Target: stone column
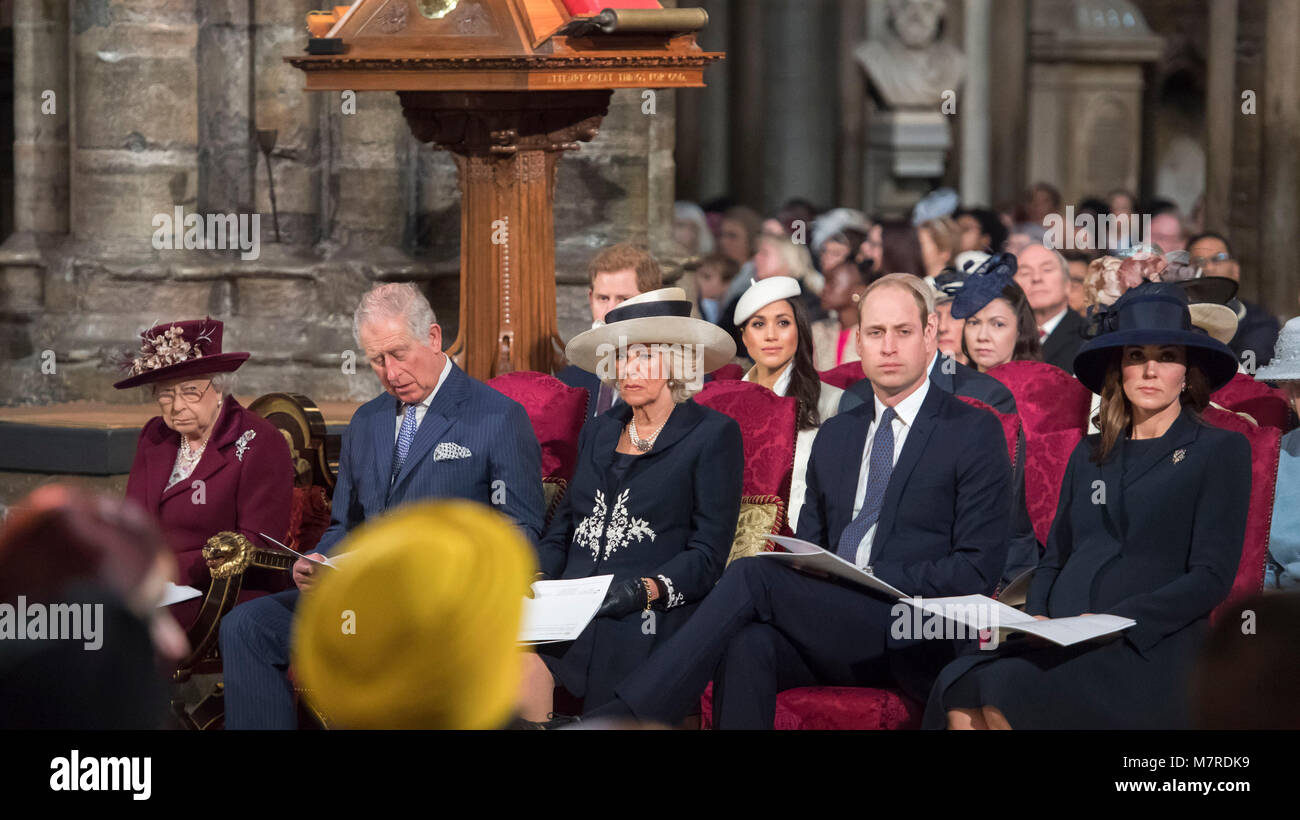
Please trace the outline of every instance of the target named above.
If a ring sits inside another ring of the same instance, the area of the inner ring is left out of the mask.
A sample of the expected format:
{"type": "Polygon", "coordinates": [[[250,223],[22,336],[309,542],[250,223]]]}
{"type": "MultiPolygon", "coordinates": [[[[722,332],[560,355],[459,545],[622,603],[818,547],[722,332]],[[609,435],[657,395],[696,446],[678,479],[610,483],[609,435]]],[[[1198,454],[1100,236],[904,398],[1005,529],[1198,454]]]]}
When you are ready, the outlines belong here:
{"type": "Polygon", "coordinates": [[[990,205],[990,164],[991,156],[990,133],[990,63],[992,0],[965,0],[964,15],[964,48],[967,61],[967,72],[959,104],[961,132],[960,192],[963,202],[990,205]]]}
{"type": "Polygon", "coordinates": [[[999,90],[989,101],[990,137],[992,148],[990,154],[990,207],[996,208],[1005,203],[1015,201],[1023,187],[1023,169],[1027,152],[1027,90],[1029,21],[1028,0],[997,0],[998,22],[998,45],[990,54],[990,84],[999,90]]]}
{"type": "Polygon", "coordinates": [[[16,232],[66,234],[69,222],[69,167],[68,124],[72,102],[68,80],[69,3],[50,0],[18,0],[14,8],[13,38],[14,42],[14,226],[16,232]]]}
{"type": "Polygon", "coordinates": [[[216,0],[199,6],[197,57],[200,78],[197,86],[199,167],[196,210],[205,213],[249,213],[253,204],[255,148],[252,138],[251,85],[252,81],[249,48],[250,4],[244,0],[216,0]]]}
{"type": "Polygon", "coordinates": [[[1206,190],[1204,202],[1204,224],[1206,229],[1224,233],[1229,230],[1232,201],[1232,179],[1235,123],[1241,112],[1241,96],[1236,84],[1237,35],[1238,0],[1211,0],[1208,29],[1206,109],[1206,190]]]}
{"type": "Polygon", "coordinates": [[[1300,0],[1271,0],[1267,7],[1264,47],[1264,85],[1260,108],[1262,117],[1260,225],[1259,295],[1267,309],[1286,317],[1297,314],[1297,287],[1300,282],[1300,247],[1296,243],[1296,213],[1300,198],[1300,99],[1295,92],[1300,83],[1300,50],[1295,46],[1300,34],[1300,0]]]}

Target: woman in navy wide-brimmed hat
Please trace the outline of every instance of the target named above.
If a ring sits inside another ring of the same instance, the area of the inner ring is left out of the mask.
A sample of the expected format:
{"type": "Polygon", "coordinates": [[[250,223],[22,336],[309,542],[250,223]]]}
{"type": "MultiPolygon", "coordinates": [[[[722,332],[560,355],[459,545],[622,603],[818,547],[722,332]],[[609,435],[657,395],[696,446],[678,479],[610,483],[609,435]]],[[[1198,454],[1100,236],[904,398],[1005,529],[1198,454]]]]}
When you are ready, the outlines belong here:
{"type": "Polygon", "coordinates": [[[1097,320],[1101,332],[1079,350],[1073,365],[1082,384],[1101,395],[1100,432],[1081,441],[1070,458],[1046,551],[1033,576],[1025,612],[1042,619],[1107,613],[1137,622],[1121,632],[1065,647],[1014,637],[992,652],[976,652],[947,666],[932,691],[924,722],[928,728],[1176,728],[1188,725],[1186,683],[1210,613],[1230,592],[1240,559],[1251,488],[1250,448],[1243,435],[1207,425],[1199,419],[1212,391],[1226,383],[1236,371],[1236,359],[1225,345],[1191,324],[1186,293],[1174,284],[1145,283],[1127,292],[1097,320]]]}

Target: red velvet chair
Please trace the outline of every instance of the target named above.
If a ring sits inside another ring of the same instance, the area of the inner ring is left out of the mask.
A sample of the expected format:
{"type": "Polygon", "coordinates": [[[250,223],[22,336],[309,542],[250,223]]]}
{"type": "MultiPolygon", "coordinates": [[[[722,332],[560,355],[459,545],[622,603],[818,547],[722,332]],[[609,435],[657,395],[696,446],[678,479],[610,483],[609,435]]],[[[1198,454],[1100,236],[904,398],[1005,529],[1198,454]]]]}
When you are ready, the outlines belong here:
{"type": "Polygon", "coordinates": [[[860,361],[854,361],[845,363],[828,370],[819,372],[820,380],[837,388],[845,389],[864,379],[865,375],[860,361]]]}
{"type": "Polygon", "coordinates": [[[1293,428],[1291,406],[1284,391],[1272,387],[1246,374],[1236,373],[1228,384],[1211,395],[1212,401],[1232,411],[1245,413],[1251,416],[1259,425],[1273,427],[1285,432],[1293,428]]]}
{"type": "MultiPolygon", "coordinates": [[[[897,690],[867,687],[829,686],[791,688],[778,694],[774,724],[774,729],[831,730],[894,730],[919,728],[925,707],[897,690]]],[[[1002,414],[981,401],[965,397],[957,397],[971,405],[987,410],[998,417],[1003,429],[1011,462],[1016,463],[1021,420],[1014,414],[1002,414]]],[[[710,728],[712,724],[712,687],[711,683],[702,697],[702,728],[710,728]]]]}
{"type": "Polygon", "coordinates": [[[545,520],[549,521],[576,469],[579,435],[585,420],[589,397],[586,390],[569,386],[550,375],[532,371],[517,371],[493,377],[487,384],[524,407],[541,447],[542,455],[542,478],[547,504],[545,520]]]}
{"type": "Polygon", "coordinates": [[[1025,438],[1024,458],[1026,503],[1035,534],[1041,544],[1046,542],[1055,514],[1068,460],[1080,440],[1086,435],[1092,393],[1072,376],[1059,368],[1040,362],[1021,361],[1003,364],[989,373],[1008,387],[1015,399],[1025,438]]]}
{"type": "Polygon", "coordinates": [[[713,381],[738,381],[744,378],[745,370],[739,364],[733,363],[729,363],[716,370],[709,374],[713,381]]]}
{"type": "Polygon", "coordinates": [[[1275,427],[1263,425],[1257,426],[1238,415],[1211,407],[1204,411],[1203,417],[1205,421],[1216,426],[1243,433],[1250,442],[1252,454],[1252,487],[1247,528],[1240,562],[1230,594],[1211,614],[1212,621],[1231,610],[1234,606],[1262,589],[1266,562],[1280,453],[1281,431],[1275,427]]]}
{"type": "Polygon", "coordinates": [[[781,397],[761,385],[742,381],[715,381],[705,386],[694,398],[698,404],[728,415],[737,421],[741,429],[745,463],[742,485],[742,506],[736,542],[729,560],[770,548],[770,543],[760,537],[766,534],[790,533],[786,519],[793,468],[796,434],[796,400],[792,397],[781,397]]]}

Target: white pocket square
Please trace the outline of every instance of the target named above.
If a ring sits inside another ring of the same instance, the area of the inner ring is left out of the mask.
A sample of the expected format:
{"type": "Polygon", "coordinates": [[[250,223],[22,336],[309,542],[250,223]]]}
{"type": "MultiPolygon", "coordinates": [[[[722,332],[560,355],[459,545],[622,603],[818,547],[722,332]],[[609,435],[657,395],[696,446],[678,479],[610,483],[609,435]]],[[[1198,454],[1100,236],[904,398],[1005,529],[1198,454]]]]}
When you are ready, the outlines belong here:
{"type": "Polygon", "coordinates": [[[461,445],[450,442],[443,442],[438,444],[435,450],[434,457],[435,461],[451,460],[467,458],[471,457],[472,453],[469,449],[461,445]]]}

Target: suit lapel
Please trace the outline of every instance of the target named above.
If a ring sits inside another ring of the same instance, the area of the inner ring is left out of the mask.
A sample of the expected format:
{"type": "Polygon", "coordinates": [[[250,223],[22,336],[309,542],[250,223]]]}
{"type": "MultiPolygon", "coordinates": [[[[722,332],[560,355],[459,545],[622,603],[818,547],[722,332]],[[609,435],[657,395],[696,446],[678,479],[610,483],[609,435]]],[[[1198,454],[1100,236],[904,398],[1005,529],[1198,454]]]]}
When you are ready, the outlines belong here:
{"type": "Polygon", "coordinates": [[[461,406],[466,396],[467,378],[448,358],[445,366],[453,368],[443,385],[437,391],[416,433],[401,470],[390,488],[390,493],[406,480],[420,462],[444,435],[459,417],[461,406]]]}
{"type": "Polygon", "coordinates": [[[942,401],[947,397],[942,390],[929,390],[908,432],[901,452],[891,474],[884,498],[873,544],[880,546],[881,552],[872,551],[877,555],[882,555],[890,540],[888,536],[891,530],[895,513],[907,481],[918,463],[931,435],[937,426],[935,419],[942,401]]]}
{"type": "Polygon", "coordinates": [[[944,354],[940,353],[936,358],[936,360],[930,372],[930,379],[932,383],[947,393],[954,394],[956,390],[955,377],[956,363],[954,359],[952,370],[955,372],[949,373],[945,372],[943,365],[945,358],[944,354]]]}
{"type": "MultiPolygon", "coordinates": [[[[862,458],[870,425],[875,418],[874,394],[869,391],[865,404],[852,410],[850,414],[860,417],[857,424],[849,426],[846,439],[839,451],[841,457],[835,462],[838,475],[831,485],[842,498],[840,507],[845,510],[845,525],[853,519],[853,511],[862,465],[862,458]]],[[[835,540],[839,537],[837,532],[835,540]]]]}
{"type": "MultiPolygon", "coordinates": [[[[1125,517],[1123,483],[1124,468],[1124,447],[1121,439],[1113,449],[1109,458],[1099,466],[1102,484],[1101,488],[1104,493],[1103,515],[1109,521],[1111,534],[1117,541],[1121,541],[1125,527],[1125,517]]],[[[1088,492],[1092,494],[1095,502],[1097,488],[1089,487],[1088,492]]]]}

